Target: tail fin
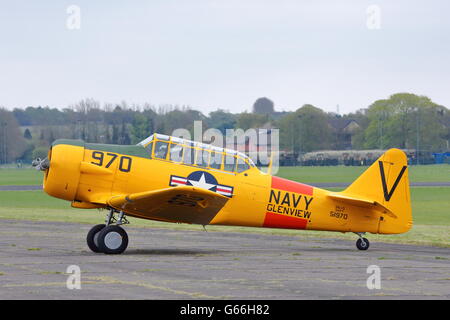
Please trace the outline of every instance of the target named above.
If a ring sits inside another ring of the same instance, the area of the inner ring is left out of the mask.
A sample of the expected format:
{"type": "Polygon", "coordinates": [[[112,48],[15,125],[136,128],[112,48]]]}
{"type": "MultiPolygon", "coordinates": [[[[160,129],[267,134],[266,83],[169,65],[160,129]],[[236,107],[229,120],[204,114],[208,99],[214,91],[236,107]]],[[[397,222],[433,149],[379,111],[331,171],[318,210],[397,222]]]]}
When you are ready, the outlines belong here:
{"type": "Polygon", "coordinates": [[[378,159],[341,194],[350,197],[368,199],[380,204],[394,214],[393,215],[383,216],[379,226],[379,233],[402,233],[408,231],[412,226],[412,219],[409,186],[407,160],[406,154],[402,151],[398,149],[390,149],[378,159]]]}

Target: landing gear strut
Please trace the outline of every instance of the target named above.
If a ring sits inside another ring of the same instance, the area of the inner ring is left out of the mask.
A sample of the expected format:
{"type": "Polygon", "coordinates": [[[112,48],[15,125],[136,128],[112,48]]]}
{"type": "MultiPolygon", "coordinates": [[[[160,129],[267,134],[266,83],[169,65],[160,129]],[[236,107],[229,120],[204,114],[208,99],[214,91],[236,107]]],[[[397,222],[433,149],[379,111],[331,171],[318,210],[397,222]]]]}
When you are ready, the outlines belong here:
{"type": "Polygon", "coordinates": [[[363,235],[366,233],[362,232],[356,232],[356,233],[359,237],[359,238],[356,242],[356,247],[360,250],[366,250],[369,248],[370,244],[369,240],[363,237],[363,235]]]}
{"type": "Polygon", "coordinates": [[[117,220],[114,215],[117,211],[111,208],[107,214],[105,224],[100,224],[93,227],[87,234],[87,243],[89,248],[95,253],[116,254],[120,254],[127,248],[128,242],[128,236],[125,230],[120,225],[129,223],[125,217],[124,212],[120,211],[117,220]]]}

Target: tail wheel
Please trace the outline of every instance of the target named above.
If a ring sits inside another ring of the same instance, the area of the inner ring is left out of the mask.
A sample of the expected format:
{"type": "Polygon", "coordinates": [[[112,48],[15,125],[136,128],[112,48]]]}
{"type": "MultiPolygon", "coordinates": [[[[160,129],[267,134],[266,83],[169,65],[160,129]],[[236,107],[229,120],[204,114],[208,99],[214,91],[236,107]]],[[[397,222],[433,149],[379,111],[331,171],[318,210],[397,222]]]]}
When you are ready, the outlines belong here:
{"type": "Polygon", "coordinates": [[[125,251],[128,245],[128,236],[125,230],[119,226],[115,225],[111,225],[106,227],[99,233],[98,238],[98,247],[103,253],[108,254],[119,254],[125,251]]]}
{"type": "Polygon", "coordinates": [[[92,227],[88,233],[86,238],[88,247],[90,248],[92,252],[98,253],[102,252],[98,246],[98,238],[100,231],[104,229],[105,228],[105,224],[100,224],[93,227],[92,227]]]}
{"type": "Polygon", "coordinates": [[[360,250],[367,250],[369,248],[370,244],[369,240],[365,238],[359,238],[356,242],[356,247],[360,250]]]}

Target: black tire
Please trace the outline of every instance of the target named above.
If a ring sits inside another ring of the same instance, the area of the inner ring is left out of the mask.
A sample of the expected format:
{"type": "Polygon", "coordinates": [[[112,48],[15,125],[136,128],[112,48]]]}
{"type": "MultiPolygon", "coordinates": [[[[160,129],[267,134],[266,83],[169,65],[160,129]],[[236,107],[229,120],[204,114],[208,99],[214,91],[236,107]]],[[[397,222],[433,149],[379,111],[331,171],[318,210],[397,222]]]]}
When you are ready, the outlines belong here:
{"type": "Polygon", "coordinates": [[[115,225],[111,225],[106,227],[99,233],[98,240],[98,246],[101,251],[106,254],[119,254],[125,251],[128,245],[128,236],[125,230],[119,226],[115,225]]]}
{"type": "Polygon", "coordinates": [[[95,225],[95,226],[91,228],[87,235],[87,239],[86,237],[88,247],[95,253],[99,253],[103,252],[99,249],[98,244],[98,240],[99,232],[103,229],[105,228],[105,224],[98,224],[100,225],[95,225]]]}
{"type": "Polygon", "coordinates": [[[359,250],[367,250],[369,248],[370,244],[369,240],[365,238],[361,238],[356,241],[356,245],[359,250]]]}

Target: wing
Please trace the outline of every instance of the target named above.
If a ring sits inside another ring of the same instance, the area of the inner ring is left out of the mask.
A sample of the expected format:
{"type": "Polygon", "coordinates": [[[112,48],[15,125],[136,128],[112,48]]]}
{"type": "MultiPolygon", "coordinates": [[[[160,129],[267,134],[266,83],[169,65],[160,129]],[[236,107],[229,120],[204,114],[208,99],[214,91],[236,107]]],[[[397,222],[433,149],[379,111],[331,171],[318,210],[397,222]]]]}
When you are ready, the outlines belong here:
{"type": "Polygon", "coordinates": [[[378,202],[377,201],[369,200],[357,197],[335,193],[331,193],[327,196],[335,200],[352,205],[362,207],[366,207],[374,209],[380,211],[392,217],[393,218],[397,218],[397,216],[391,211],[389,209],[378,202]]]}
{"type": "Polygon", "coordinates": [[[230,198],[219,194],[215,192],[200,188],[185,186],[176,187],[126,195],[113,196],[108,200],[108,204],[112,207],[130,214],[129,215],[150,219],[174,222],[192,223],[197,224],[207,225],[223,207],[230,198]]]}

